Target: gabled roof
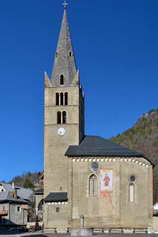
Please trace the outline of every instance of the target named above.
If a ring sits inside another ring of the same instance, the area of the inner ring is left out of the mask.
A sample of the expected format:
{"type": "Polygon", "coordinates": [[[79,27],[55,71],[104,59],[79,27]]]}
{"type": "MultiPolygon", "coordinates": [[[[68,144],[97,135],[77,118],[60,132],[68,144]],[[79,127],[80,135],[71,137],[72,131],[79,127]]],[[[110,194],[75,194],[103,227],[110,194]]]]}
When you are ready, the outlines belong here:
{"type": "Polygon", "coordinates": [[[30,189],[23,188],[21,187],[17,187],[17,196],[18,196],[22,199],[28,200],[31,201],[32,199],[33,191],[30,189]]]}
{"type": "Polygon", "coordinates": [[[46,202],[64,202],[68,201],[68,199],[67,192],[52,192],[48,194],[48,196],[43,200],[46,202]]]}
{"type": "Polygon", "coordinates": [[[0,192],[0,200],[2,200],[7,199],[8,195],[8,192],[4,191],[5,192],[0,192]]]}
{"type": "Polygon", "coordinates": [[[144,157],[144,154],[133,150],[131,150],[120,145],[98,136],[85,136],[80,145],[70,145],[65,154],[65,155],[69,157],[88,156],[94,156],[121,157],[144,157]]]}
{"type": "Polygon", "coordinates": [[[28,204],[28,202],[24,200],[20,199],[10,198],[6,198],[8,199],[0,200],[0,204],[3,203],[8,203],[21,204],[28,204]]]}
{"type": "Polygon", "coordinates": [[[11,193],[15,192],[15,188],[16,189],[17,195],[19,199],[16,199],[19,201],[20,200],[24,201],[25,200],[31,201],[32,199],[33,191],[30,189],[28,189],[20,187],[14,187],[10,184],[9,184],[2,182],[0,183],[2,187],[3,185],[4,191],[2,192],[0,192],[0,201],[3,200],[8,200],[12,199],[12,197],[11,193]]]}

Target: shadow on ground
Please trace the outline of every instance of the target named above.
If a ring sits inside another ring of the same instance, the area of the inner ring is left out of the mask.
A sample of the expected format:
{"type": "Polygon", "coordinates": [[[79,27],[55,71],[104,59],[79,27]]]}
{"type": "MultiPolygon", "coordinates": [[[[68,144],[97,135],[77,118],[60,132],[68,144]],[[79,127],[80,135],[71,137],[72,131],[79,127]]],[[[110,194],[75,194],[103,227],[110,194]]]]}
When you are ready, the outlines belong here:
{"type": "MultiPolygon", "coordinates": [[[[143,233],[145,234],[95,234],[91,237],[95,236],[93,237],[158,237],[158,234],[147,234],[143,233]]],[[[27,237],[35,237],[33,236],[38,237],[70,237],[70,235],[66,234],[45,234],[47,233],[43,234],[32,234],[32,236],[30,232],[30,236],[28,233],[27,237]]],[[[21,235],[19,236],[23,237],[26,235],[21,235]]],[[[75,236],[78,237],[84,237],[82,236],[75,236]]],[[[89,237],[91,236],[86,236],[89,237]]]]}
{"type": "MultiPolygon", "coordinates": [[[[0,231],[0,237],[6,237],[4,236],[9,237],[9,236],[13,237],[11,236],[18,237],[26,237],[24,236],[29,237],[70,237],[70,235],[68,234],[54,234],[54,233],[52,234],[48,233],[50,234],[44,233],[34,233],[36,232],[30,233],[19,233],[15,232],[9,233],[7,231],[5,232],[0,231]]],[[[110,233],[112,234],[107,233],[109,234],[98,234],[100,233],[92,235],[95,237],[158,237],[158,234],[144,234],[146,233],[142,234],[116,234],[116,233],[114,234],[110,233]]],[[[78,237],[82,237],[80,236],[75,236],[78,237]]],[[[86,236],[89,237],[91,236],[86,236]]]]}

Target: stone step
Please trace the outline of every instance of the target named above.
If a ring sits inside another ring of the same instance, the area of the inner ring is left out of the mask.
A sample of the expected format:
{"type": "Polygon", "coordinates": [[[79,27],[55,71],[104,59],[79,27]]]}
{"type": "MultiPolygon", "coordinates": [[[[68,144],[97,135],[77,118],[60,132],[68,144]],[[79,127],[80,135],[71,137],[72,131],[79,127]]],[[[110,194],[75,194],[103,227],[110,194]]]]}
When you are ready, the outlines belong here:
{"type": "Polygon", "coordinates": [[[118,228],[112,228],[110,231],[110,233],[122,233],[122,229],[118,228]]]}
{"type": "Polygon", "coordinates": [[[139,229],[134,229],[134,233],[147,233],[147,229],[145,228],[140,229],[138,228],[139,229]]]}

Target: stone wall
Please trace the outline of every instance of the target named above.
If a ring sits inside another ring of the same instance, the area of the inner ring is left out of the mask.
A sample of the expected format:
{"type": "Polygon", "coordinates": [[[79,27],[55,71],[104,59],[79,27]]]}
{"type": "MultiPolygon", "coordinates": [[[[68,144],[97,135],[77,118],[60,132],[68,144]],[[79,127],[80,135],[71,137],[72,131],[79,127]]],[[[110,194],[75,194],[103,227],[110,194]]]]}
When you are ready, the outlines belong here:
{"type": "MultiPolygon", "coordinates": [[[[83,134],[80,132],[80,128],[84,126],[80,124],[85,122],[83,119],[81,120],[82,115],[81,114],[83,105],[80,105],[81,101],[81,90],[78,85],[77,87],[61,88],[46,88],[45,91],[45,140],[44,142],[45,146],[44,157],[45,161],[44,176],[44,198],[51,192],[69,192],[69,183],[72,183],[69,179],[69,165],[68,158],[64,156],[66,151],[70,145],[79,145],[80,138],[83,134]],[[65,93],[66,91],[68,94],[68,106],[56,106],[56,93],[65,93]],[[57,124],[57,111],[66,111],[67,115],[67,119],[66,124],[57,124]],[[62,137],[58,133],[59,128],[65,128],[65,133],[62,137]]],[[[54,206],[45,205],[44,214],[44,224],[47,229],[52,227],[59,226],[63,225],[68,226],[71,219],[71,203],[70,200],[67,206],[68,207],[62,206],[60,213],[56,213],[54,206]]]]}
{"type": "Polygon", "coordinates": [[[85,223],[85,227],[99,227],[97,228],[110,227],[146,228],[152,225],[152,167],[149,162],[142,158],[118,159],[120,158],[98,159],[87,159],[83,158],[79,159],[75,158],[77,159],[73,159],[72,176],[73,183],[72,190],[72,226],[76,228],[80,227],[80,216],[84,215],[85,223]],[[95,173],[98,179],[98,183],[100,182],[100,169],[108,169],[112,171],[113,178],[112,191],[106,193],[104,197],[101,195],[98,184],[98,194],[94,197],[89,196],[88,180],[91,174],[95,173]],[[134,201],[131,202],[129,199],[129,190],[130,176],[135,176],[135,182],[134,201]],[[92,172],[90,167],[93,160],[98,162],[99,168],[97,172],[92,172]]]}

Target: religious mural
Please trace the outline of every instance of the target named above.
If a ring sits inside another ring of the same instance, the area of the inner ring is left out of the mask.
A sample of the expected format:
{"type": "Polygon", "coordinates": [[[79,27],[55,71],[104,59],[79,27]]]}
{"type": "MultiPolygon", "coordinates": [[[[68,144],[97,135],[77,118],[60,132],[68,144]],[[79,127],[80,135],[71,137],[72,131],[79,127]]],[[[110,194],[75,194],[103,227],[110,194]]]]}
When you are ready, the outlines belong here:
{"type": "Polygon", "coordinates": [[[102,168],[100,171],[100,193],[101,197],[107,197],[109,193],[113,192],[112,191],[113,179],[113,171],[110,169],[102,168]]]}

